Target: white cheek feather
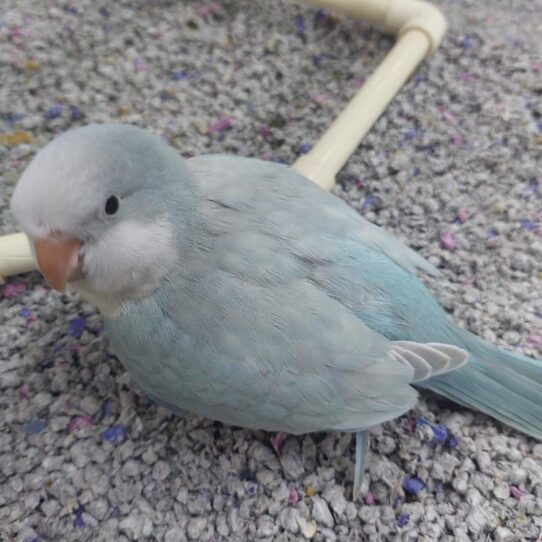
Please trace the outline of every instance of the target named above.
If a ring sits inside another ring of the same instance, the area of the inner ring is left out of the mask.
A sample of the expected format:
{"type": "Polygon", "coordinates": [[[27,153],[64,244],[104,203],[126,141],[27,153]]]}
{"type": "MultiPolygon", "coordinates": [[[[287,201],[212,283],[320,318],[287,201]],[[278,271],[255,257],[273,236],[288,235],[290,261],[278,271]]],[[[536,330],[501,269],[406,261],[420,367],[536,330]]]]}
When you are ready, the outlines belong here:
{"type": "MultiPolygon", "coordinates": [[[[112,227],[95,243],[84,248],[83,256],[85,279],[76,285],[83,295],[103,308],[104,302],[109,298],[114,298],[117,305],[127,300],[146,296],[156,288],[159,282],[175,265],[176,256],[171,225],[165,218],[155,222],[146,224],[130,221],[124,221],[112,227]],[[95,296],[104,298],[101,304],[95,296]]],[[[112,312],[111,307],[106,312],[112,312]]]]}

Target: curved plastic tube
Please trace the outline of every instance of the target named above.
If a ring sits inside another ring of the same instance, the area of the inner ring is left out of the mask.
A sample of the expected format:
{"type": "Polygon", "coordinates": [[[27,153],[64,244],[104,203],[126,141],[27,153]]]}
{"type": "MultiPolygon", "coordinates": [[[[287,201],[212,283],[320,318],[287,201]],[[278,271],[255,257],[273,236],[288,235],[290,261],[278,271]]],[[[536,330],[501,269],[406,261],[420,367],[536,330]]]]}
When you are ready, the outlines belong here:
{"type": "Polygon", "coordinates": [[[438,47],[446,28],[446,22],[440,11],[432,5],[416,0],[303,0],[303,2],[336,10],[345,14],[366,19],[398,34],[399,40],[377,69],[309,153],[301,157],[292,166],[324,189],[331,189],[335,183],[335,176],[355,150],[363,137],[372,126],[421,61],[438,47]]]}
{"type": "Polygon", "coordinates": [[[0,237],[0,284],[4,282],[5,277],[35,270],[37,268],[28,239],[24,233],[17,233],[0,237]]]}

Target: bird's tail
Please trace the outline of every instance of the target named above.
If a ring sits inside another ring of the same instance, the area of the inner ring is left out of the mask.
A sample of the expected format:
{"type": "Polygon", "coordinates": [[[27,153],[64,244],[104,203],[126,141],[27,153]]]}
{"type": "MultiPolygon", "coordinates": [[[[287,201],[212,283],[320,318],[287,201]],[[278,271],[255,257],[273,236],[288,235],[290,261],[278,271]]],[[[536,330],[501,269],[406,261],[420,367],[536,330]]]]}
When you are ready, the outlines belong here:
{"type": "Polygon", "coordinates": [[[474,335],[454,326],[449,332],[455,336],[450,342],[467,350],[471,355],[467,364],[455,371],[434,377],[418,385],[431,390],[461,404],[481,411],[535,438],[542,439],[542,361],[538,361],[516,353],[502,350],[483,341],[474,335]]]}

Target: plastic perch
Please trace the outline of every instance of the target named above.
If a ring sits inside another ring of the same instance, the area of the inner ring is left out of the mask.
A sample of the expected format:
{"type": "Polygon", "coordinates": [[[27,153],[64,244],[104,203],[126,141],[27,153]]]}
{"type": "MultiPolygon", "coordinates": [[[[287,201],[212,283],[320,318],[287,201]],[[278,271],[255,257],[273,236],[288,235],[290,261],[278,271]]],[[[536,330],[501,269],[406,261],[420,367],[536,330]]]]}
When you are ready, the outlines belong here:
{"type": "Polygon", "coordinates": [[[331,189],[335,183],[335,176],[356,149],[363,137],[369,130],[421,61],[429,55],[439,46],[446,29],[446,20],[440,11],[432,5],[418,0],[297,0],[303,3],[326,8],[350,16],[367,20],[398,36],[398,41],[376,70],[308,154],[300,157],[292,166],[324,189],[331,189]]]}
{"type": "MultiPolygon", "coordinates": [[[[359,143],[420,62],[438,47],[446,29],[446,22],[440,11],[430,4],[417,0],[297,0],[301,2],[324,8],[371,22],[397,35],[399,39],[382,63],[310,152],[297,160],[292,166],[325,189],[331,189],[335,182],[335,176],[357,147],[359,143]]],[[[28,240],[25,235],[21,233],[0,237],[0,284],[8,276],[35,270],[36,266],[28,240]]]]}

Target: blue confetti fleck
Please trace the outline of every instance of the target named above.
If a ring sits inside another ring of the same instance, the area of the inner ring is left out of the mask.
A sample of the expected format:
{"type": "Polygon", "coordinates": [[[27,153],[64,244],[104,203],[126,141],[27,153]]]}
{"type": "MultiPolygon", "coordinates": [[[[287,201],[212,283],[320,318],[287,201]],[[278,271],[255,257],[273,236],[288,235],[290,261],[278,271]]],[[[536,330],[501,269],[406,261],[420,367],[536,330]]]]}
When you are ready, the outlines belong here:
{"type": "Polygon", "coordinates": [[[314,24],[317,25],[322,23],[327,18],[326,15],[325,11],[321,9],[319,9],[315,12],[314,19],[314,24]]]}
{"type": "Polygon", "coordinates": [[[319,66],[321,65],[323,60],[329,56],[330,55],[328,55],[324,53],[321,53],[313,56],[313,61],[314,65],[318,67],[319,66]]]}
{"type": "Polygon", "coordinates": [[[542,120],[539,120],[537,123],[537,129],[539,133],[542,133],[542,120]]]}
{"type": "Polygon", "coordinates": [[[64,8],[64,12],[69,14],[72,15],[77,15],[77,10],[75,7],[71,6],[65,6],[64,8]]]}
{"type": "Polygon", "coordinates": [[[413,171],[412,175],[414,176],[418,176],[421,172],[420,168],[418,167],[416,167],[413,171]]]}
{"type": "Polygon", "coordinates": [[[115,445],[120,444],[125,440],[126,436],[126,428],[122,425],[118,424],[111,427],[105,430],[101,434],[102,439],[110,442],[115,445]]]}
{"type": "Polygon", "coordinates": [[[248,493],[252,495],[256,492],[256,486],[254,485],[250,485],[248,489],[248,493]]]}
{"type": "Polygon", "coordinates": [[[312,148],[310,144],[306,143],[302,143],[304,144],[301,144],[298,150],[298,152],[304,154],[308,153],[311,149],[312,148]]]}
{"type": "Polygon", "coordinates": [[[487,236],[488,240],[489,239],[496,237],[498,234],[497,230],[493,229],[495,228],[490,228],[487,232],[486,236],[487,236]]]}
{"type": "Polygon", "coordinates": [[[25,434],[32,435],[41,433],[45,429],[45,424],[42,420],[36,419],[32,419],[22,425],[22,430],[25,434]]]}
{"type": "Polygon", "coordinates": [[[305,28],[305,24],[303,16],[299,15],[297,15],[295,19],[295,24],[296,30],[298,35],[304,35],[305,28]]]}
{"type": "Polygon", "coordinates": [[[361,208],[363,210],[370,208],[376,201],[376,197],[374,196],[369,196],[365,198],[364,199],[362,203],[361,208]]]}
{"type": "Polygon", "coordinates": [[[188,78],[188,74],[186,71],[182,70],[179,70],[172,73],[171,78],[174,81],[184,80],[184,79],[188,78]]]}
{"type": "Polygon", "coordinates": [[[537,226],[533,221],[529,219],[525,219],[520,222],[521,226],[521,228],[526,230],[531,231],[537,228],[537,226]]]}
{"type": "Polygon", "coordinates": [[[284,158],[276,157],[271,157],[271,159],[270,161],[281,164],[287,164],[286,160],[282,159],[284,158]]]}
{"type": "Polygon", "coordinates": [[[418,86],[424,79],[422,75],[418,74],[415,77],[415,86],[418,86]]]}
{"type": "Polygon", "coordinates": [[[102,403],[100,414],[98,421],[102,421],[104,419],[109,415],[110,411],[110,401],[111,400],[107,399],[102,403]]]}
{"type": "Polygon", "coordinates": [[[51,120],[57,118],[62,114],[63,108],[61,104],[55,104],[49,108],[46,112],[45,116],[47,120],[51,120]]]}
{"type": "Polygon", "coordinates": [[[409,478],[404,481],[403,486],[402,486],[405,492],[411,495],[416,495],[420,492],[426,487],[424,482],[416,478],[409,478]]]}
{"type": "Polygon", "coordinates": [[[27,308],[25,307],[20,310],[19,315],[24,318],[29,318],[32,316],[32,312],[27,308]]]}
{"type": "Polygon", "coordinates": [[[73,121],[80,119],[82,117],[82,113],[80,109],[76,106],[74,105],[70,105],[69,109],[70,111],[70,116],[73,121]]]}
{"type": "Polygon", "coordinates": [[[455,437],[451,437],[446,443],[446,445],[447,447],[452,449],[458,446],[459,442],[457,438],[455,437]]]}
{"type": "Polygon", "coordinates": [[[404,138],[407,140],[411,140],[417,137],[417,132],[414,130],[408,130],[404,132],[404,138]]]}
{"type": "Polygon", "coordinates": [[[424,418],[419,418],[415,420],[415,424],[417,428],[418,427],[428,425],[430,424],[430,422],[424,418]]]}
{"type": "Polygon", "coordinates": [[[464,49],[468,49],[470,48],[472,44],[472,40],[470,37],[466,36],[461,41],[461,45],[464,49]]]}
{"type": "Polygon", "coordinates": [[[11,112],[4,115],[3,114],[3,119],[10,128],[14,126],[16,123],[24,118],[24,114],[12,113],[11,112]]]}
{"type": "Polygon", "coordinates": [[[440,445],[444,444],[448,436],[448,433],[447,428],[441,425],[434,425],[436,426],[432,426],[433,434],[433,441],[435,444],[440,445]]]}
{"type": "Polygon", "coordinates": [[[75,519],[74,517],[73,526],[76,527],[81,528],[85,526],[85,524],[82,515],[84,512],[84,507],[83,505],[79,505],[74,511],[75,519]]]}
{"type": "Polygon", "coordinates": [[[111,510],[110,513],[110,517],[113,518],[119,517],[121,516],[121,512],[118,506],[114,506],[111,510]]]}
{"type": "Polygon", "coordinates": [[[69,332],[73,337],[77,339],[81,338],[86,326],[86,322],[85,318],[79,316],[69,321],[69,332]]]}
{"type": "Polygon", "coordinates": [[[397,519],[397,523],[399,527],[404,527],[408,524],[409,520],[409,515],[407,514],[400,514],[397,519]]]}

